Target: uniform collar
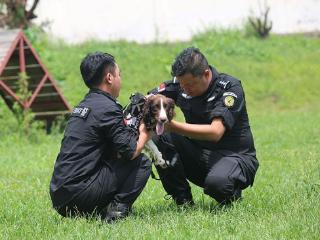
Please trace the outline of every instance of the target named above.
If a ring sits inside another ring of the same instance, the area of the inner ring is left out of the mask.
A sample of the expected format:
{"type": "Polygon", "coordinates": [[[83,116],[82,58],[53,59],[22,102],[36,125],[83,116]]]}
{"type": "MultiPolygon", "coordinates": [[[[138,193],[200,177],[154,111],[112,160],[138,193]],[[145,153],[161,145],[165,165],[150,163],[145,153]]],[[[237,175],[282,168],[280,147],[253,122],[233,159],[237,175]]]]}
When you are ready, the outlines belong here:
{"type": "Polygon", "coordinates": [[[210,66],[209,67],[212,72],[212,82],[213,82],[217,81],[215,80],[219,78],[219,73],[214,67],[210,66]]]}
{"type": "Polygon", "coordinates": [[[118,103],[116,99],[113,97],[112,97],[110,93],[103,91],[97,88],[91,88],[89,91],[89,93],[94,93],[101,94],[109,98],[115,102],[118,103]]]}

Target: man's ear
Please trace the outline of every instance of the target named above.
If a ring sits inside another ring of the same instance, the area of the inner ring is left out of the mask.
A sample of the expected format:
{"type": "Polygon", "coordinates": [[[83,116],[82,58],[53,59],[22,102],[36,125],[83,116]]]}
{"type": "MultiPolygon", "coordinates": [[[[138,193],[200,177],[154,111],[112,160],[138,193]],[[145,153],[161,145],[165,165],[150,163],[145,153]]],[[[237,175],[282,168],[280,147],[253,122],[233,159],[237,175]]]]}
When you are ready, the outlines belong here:
{"type": "Polygon", "coordinates": [[[206,79],[210,78],[210,71],[211,70],[207,69],[204,71],[204,75],[206,79]]]}
{"type": "Polygon", "coordinates": [[[105,80],[107,84],[112,84],[112,81],[113,77],[111,73],[106,73],[104,77],[104,82],[105,80]]]}

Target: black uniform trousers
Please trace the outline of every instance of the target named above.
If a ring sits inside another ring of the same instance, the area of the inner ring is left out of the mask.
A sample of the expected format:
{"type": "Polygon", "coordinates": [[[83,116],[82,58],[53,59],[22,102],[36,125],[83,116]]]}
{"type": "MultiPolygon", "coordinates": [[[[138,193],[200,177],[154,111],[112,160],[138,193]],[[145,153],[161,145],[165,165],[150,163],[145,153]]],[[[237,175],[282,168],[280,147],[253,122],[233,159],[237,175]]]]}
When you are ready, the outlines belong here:
{"type": "Polygon", "coordinates": [[[180,195],[191,196],[191,191],[190,186],[187,180],[204,189],[204,193],[212,197],[217,201],[221,203],[232,199],[237,191],[241,190],[253,184],[254,176],[258,166],[258,162],[254,157],[247,155],[242,155],[226,150],[220,150],[214,151],[205,149],[198,144],[196,140],[192,140],[183,136],[171,133],[167,133],[159,137],[153,139],[165,159],[170,160],[176,155],[178,158],[177,162],[173,167],[164,169],[156,167],[163,186],[167,193],[174,197],[180,195]]]}
{"type": "Polygon", "coordinates": [[[110,163],[104,165],[100,170],[100,172],[96,178],[88,187],[78,194],[69,202],[62,207],[57,208],[58,213],[63,216],[73,216],[81,214],[90,214],[95,213],[100,214],[101,210],[107,206],[111,201],[115,200],[120,203],[125,203],[131,206],[140,194],[145,186],[150,175],[151,171],[151,162],[144,154],[140,154],[135,160],[125,160],[117,159],[110,163]]]}

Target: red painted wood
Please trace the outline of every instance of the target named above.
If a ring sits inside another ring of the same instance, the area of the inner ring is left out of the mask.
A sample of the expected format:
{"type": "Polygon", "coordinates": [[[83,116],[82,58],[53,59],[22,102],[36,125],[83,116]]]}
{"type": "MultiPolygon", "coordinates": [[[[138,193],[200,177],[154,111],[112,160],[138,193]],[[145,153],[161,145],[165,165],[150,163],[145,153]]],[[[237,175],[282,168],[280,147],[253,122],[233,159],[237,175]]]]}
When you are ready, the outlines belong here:
{"type": "Polygon", "coordinates": [[[26,105],[26,108],[30,108],[31,105],[35,99],[37,95],[40,91],[42,87],[43,87],[45,82],[47,79],[48,75],[46,74],[42,79],[33,93],[30,99],[26,105]]]}
{"type": "Polygon", "coordinates": [[[0,67],[0,76],[2,75],[2,80],[0,80],[0,90],[2,96],[8,95],[12,97],[10,100],[6,99],[10,104],[16,101],[25,109],[29,108],[37,112],[41,112],[44,114],[48,113],[47,116],[41,116],[42,119],[53,120],[52,115],[56,115],[55,111],[59,110],[61,112],[65,111],[67,112],[71,112],[71,107],[63,95],[57,84],[51,76],[29,41],[24,34],[22,30],[20,30],[15,37],[6,55],[3,59],[2,64],[0,67]],[[13,90],[16,89],[15,84],[19,79],[17,75],[20,72],[24,72],[28,71],[27,74],[30,75],[28,81],[33,91],[31,96],[24,104],[13,90]],[[17,63],[16,69],[15,71],[13,65],[11,71],[7,66],[9,62],[11,62],[13,57],[15,58],[17,63]],[[41,93],[57,93],[57,95],[53,97],[49,96],[41,96],[41,93]],[[3,74],[4,69],[9,69],[7,73],[3,74]],[[28,57],[32,57],[31,65],[28,57]],[[37,96],[39,96],[39,101],[37,100],[37,96]],[[51,89],[47,89],[49,85],[51,89]],[[12,74],[9,73],[13,70],[12,74]],[[49,112],[54,112],[50,114],[49,112]]]}
{"type": "Polygon", "coordinates": [[[7,85],[3,83],[4,82],[0,80],[0,87],[2,87],[7,93],[8,94],[14,98],[23,108],[24,106],[24,105],[15,93],[13,92],[12,91],[7,85]]]}
{"type": "Polygon", "coordinates": [[[26,70],[25,60],[24,47],[23,39],[20,39],[19,50],[19,58],[20,68],[20,72],[25,72],[26,70]]]}
{"type": "Polygon", "coordinates": [[[71,107],[67,101],[64,97],[62,93],[56,83],[51,76],[45,66],[44,66],[36,52],[29,41],[23,33],[22,32],[22,37],[30,49],[30,50],[33,54],[36,59],[41,66],[42,68],[45,72],[48,77],[48,78],[57,92],[58,92],[60,96],[62,101],[67,109],[71,112],[72,108],[71,107]]]}

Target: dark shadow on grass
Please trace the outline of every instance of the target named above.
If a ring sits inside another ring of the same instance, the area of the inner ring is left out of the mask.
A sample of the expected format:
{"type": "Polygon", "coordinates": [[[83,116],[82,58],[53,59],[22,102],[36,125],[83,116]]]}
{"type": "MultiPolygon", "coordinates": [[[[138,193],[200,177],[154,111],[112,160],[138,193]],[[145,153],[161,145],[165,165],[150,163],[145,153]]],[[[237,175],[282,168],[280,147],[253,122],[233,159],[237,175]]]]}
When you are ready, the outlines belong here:
{"type": "Polygon", "coordinates": [[[217,214],[228,211],[241,202],[241,200],[238,200],[229,204],[220,204],[216,202],[213,198],[212,201],[196,201],[194,206],[178,206],[172,201],[168,203],[164,202],[165,203],[159,203],[152,205],[149,204],[145,206],[140,206],[134,209],[133,213],[131,215],[134,217],[144,219],[142,218],[151,217],[161,216],[168,211],[169,214],[176,213],[190,213],[194,211],[198,211],[209,212],[213,214],[217,214]]]}
{"type": "MultiPolygon", "coordinates": [[[[144,220],[159,216],[163,216],[164,214],[173,215],[184,213],[188,214],[196,211],[208,212],[214,214],[219,214],[231,210],[234,206],[239,204],[242,200],[238,200],[229,204],[220,204],[212,199],[208,201],[204,201],[203,197],[192,206],[177,206],[174,202],[170,200],[165,202],[155,201],[154,204],[150,203],[142,205],[133,206],[133,212],[129,215],[129,219],[133,218],[139,220],[144,221],[144,220]]],[[[95,224],[100,222],[102,225],[106,224],[99,214],[95,212],[90,214],[80,214],[78,211],[78,214],[72,214],[67,217],[59,216],[63,219],[70,219],[77,220],[86,219],[88,223],[92,223],[95,224]]],[[[126,221],[126,219],[121,219],[123,220],[116,221],[112,224],[115,224],[119,222],[126,221]]],[[[59,222],[56,223],[59,224],[59,222]]]]}

